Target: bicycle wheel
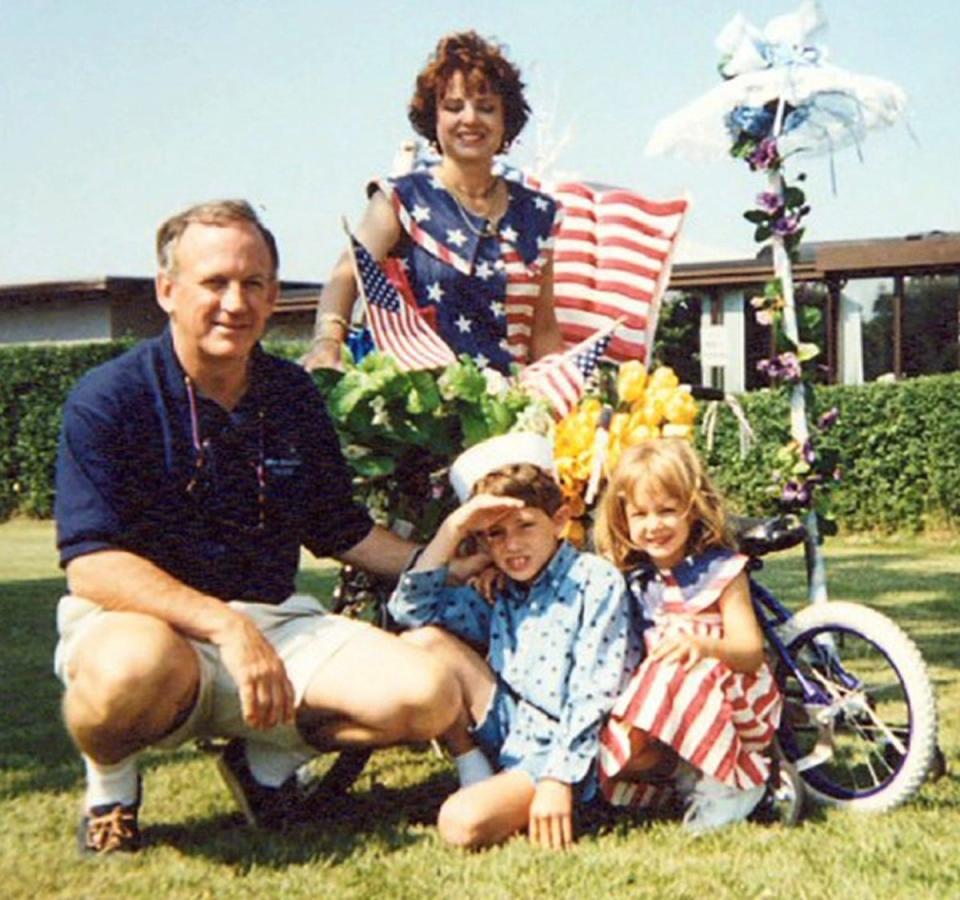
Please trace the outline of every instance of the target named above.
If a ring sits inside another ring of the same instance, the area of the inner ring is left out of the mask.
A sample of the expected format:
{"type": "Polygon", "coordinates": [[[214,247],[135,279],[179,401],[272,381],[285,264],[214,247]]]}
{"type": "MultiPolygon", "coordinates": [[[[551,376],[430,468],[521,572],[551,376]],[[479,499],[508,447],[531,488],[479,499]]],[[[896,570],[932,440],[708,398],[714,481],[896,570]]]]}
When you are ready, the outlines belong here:
{"type": "Polygon", "coordinates": [[[921,655],[913,641],[891,620],[872,609],[852,603],[830,602],[805,607],[778,629],[795,667],[780,659],[776,673],[785,701],[779,736],[783,751],[804,779],[807,794],[820,803],[862,811],[880,812],[893,808],[915,796],[926,776],[937,750],[937,716],[934,690],[921,655]]]}

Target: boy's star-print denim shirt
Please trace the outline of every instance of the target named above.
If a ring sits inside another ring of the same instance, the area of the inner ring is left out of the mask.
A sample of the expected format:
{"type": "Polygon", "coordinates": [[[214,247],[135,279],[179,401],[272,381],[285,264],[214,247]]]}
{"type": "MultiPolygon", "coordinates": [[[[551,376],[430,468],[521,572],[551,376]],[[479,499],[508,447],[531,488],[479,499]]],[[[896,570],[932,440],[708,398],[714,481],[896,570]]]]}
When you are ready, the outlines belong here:
{"type": "Polygon", "coordinates": [[[528,743],[530,755],[548,753],[540,777],[580,786],[580,798],[589,800],[596,792],[595,765],[599,730],[612,705],[643,655],[638,629],[633,629],[631,608],[622,574],[610,563],[593,554],[580,553],[564,541],[540,575],[527,586],[508,580],[491,606],[473,587],[449,585],[447,568],[405,573],[389,602],[389,612],[400,625],[409,628],[431,625],[443,628],[483,652],[500,685],[517,698],[521,711],[508,738],[515,753],[528,743]],[[526,705],[537,715],[521,714],[526,705]]]}

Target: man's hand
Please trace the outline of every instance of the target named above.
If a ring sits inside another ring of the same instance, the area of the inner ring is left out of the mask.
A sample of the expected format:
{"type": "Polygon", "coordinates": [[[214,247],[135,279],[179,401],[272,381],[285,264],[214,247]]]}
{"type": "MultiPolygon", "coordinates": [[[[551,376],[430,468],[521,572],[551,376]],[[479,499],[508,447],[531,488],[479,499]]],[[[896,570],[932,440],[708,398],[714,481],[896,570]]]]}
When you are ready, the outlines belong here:
{"type": "Polygon", "coordinates": [[[571,785],[551,779],[544,779],[537,784],[530,808],[529,825],[529,839],[534,844],[548,849],[561,850],[569,849],[573,843],[573,823],[572,818],[573,794],[571,785]]]}
{"type": "Polygon", "coordinates": [[[458,552],[450,561],[448,567],[450,580],[457,584],[472,583],[474,579],[492,566],[491,559],[487,553],[480,549],[472,548],[474,552],[469,552],[463,555],[458,552]]]}
{"type": "Polygon", "coordinates": [[[497,593],[505,588],[505,577],[504,573],[491,564],[469,579],[468,583],[491,605],[495,602],[497,593]]]}
{"type": "Polygon", "coordinates": [[[185,584],[144,558],[125,551],[108,550],[76,557],[67,564],[67,576],[71,591],[111,611],[136,613],[155,618],[186,637],[208,642],[218,648],[225,667],[237,685],[245,721],[255,728],[265,729],[294,720],[295,694],[280,658],[249,617],[216,597],[204,594],[185,584]]]}
{"type": "Polygon", "coordinates": [[[265,730],[280,724],[288,724],[294,721],[295,693],[282,661],[272,646],[249,618],[238,612],[228,626],[211,637],[211,642],[218,647],[225,667],[237,685],[241,701],[244,720],[252,727],[265,730]]]}

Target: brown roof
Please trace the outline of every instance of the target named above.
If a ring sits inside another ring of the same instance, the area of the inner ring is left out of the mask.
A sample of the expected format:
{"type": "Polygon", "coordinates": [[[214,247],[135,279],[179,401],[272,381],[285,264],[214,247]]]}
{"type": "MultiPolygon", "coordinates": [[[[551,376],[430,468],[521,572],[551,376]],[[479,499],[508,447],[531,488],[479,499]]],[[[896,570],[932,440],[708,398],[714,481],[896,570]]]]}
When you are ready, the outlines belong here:
{"type": "MultiPolygon", "coordinates": [[[[53,281],[0,285],[0,303],[37,299],[51,299],[73,296],[79,299],[97,297],[105,294],[120,295],[138,295],[153,288],[153,278],[139,277],[104,276],[83,280],[53,281]]],[[[278,308],[282,311],[297,311],[315,308],[323,283],[295,281],[282,281],[278,308]]]]}
{"type": "MultiPolygon", "coordinates": [[[[903,237],[842,241],[811,242],[802,244],[800,256],[793,266],[793,278],[798,281],[821,281],[837,278],[890,276],[898,274],[929,275],[960,271],[960,232],[934,232],[903,237]]],[[[723,285],[745,285],[763,283],[773,275],[772,257],[769,249],[764,249],[756,258],[716,262],[680,263],[673,266],[669,287],[674,290],[723,285]]]]}

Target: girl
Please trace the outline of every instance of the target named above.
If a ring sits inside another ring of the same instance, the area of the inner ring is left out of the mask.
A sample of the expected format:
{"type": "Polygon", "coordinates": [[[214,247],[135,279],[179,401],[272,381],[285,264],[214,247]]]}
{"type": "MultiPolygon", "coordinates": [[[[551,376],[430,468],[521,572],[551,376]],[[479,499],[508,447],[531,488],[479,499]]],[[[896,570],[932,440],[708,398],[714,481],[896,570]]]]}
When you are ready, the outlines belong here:
{"type": "Polygon", "coordinates": [[[770,766],[765,754],[779,725],[782,699],[764,658],[763,639],[749,596],[745,556],[735,552],[720,499],[692,448],[681,438],[647,441],[628,450],[622,457],[601,501],[596,530],[597,549],[624,571],[643,620],[647,656],[620,697],[601,736],[600,769],[604,795],[615,805],[656,806],[678,793],[686,806],[684,822],[695,834],[746,818],[762,798],[770,766]]]}

